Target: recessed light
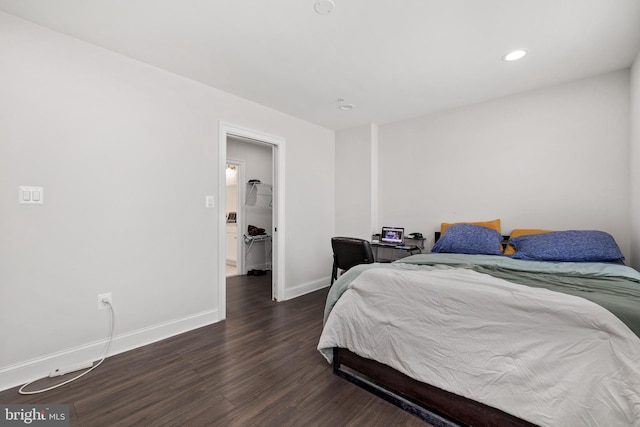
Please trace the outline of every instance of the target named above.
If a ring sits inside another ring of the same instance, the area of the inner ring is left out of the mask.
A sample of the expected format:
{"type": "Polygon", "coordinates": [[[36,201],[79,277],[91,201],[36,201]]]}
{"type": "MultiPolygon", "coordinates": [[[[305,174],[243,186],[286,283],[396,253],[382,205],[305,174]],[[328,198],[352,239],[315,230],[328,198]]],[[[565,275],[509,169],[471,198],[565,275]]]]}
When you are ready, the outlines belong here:
{"type": "Polygon", "coordinates": [[[315,12],[321,15],[327,15],[334,11],[335,8],[335,4],[333,0],[317,0],[314,5],[315,12]]]}
{"type": "Polygon", "coordinates": [[[524,57],[527,53],[527,51],[522,49],[518,49],[510,52],[505,55],[501,58],[505,61],[515,61],[520,59],[524,57]]]}

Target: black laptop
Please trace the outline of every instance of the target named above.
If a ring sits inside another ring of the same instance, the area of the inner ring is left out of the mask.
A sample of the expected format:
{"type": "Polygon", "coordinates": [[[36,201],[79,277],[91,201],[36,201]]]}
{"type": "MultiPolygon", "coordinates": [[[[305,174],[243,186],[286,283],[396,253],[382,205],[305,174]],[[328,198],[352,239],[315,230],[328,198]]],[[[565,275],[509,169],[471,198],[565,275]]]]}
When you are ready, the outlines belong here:
{"type": "Polygon", "coordinates": [[[393,245],[394,246],[403,244],[404,238],[404,228],[398,227],[382,227],[380,242],[383,244],[393,245]]]}

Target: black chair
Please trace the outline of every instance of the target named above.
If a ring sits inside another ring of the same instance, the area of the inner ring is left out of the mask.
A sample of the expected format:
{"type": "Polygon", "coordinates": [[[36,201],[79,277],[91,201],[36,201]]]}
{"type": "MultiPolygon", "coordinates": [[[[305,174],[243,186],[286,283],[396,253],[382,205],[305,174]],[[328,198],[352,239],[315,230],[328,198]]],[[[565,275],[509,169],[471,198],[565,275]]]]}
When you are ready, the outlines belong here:
{"type": "Polygon", "coordinates": [[[338,278],[338,269],[345,271],[356,265],[374,263],[374,257],[370,242],[363,239],[347,237],[332,237],[331,242],[333,253],[333,267],[332,271],[331,284],[338,278]]]}

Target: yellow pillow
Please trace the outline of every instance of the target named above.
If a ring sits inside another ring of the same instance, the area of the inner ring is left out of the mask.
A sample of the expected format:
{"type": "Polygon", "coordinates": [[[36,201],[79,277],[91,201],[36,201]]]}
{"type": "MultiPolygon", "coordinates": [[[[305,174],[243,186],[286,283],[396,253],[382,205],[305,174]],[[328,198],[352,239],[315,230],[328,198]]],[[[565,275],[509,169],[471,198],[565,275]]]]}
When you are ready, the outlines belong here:
{"type": "MultiPolygon", "coordinates": [[[[471,224],[491,228],[501,233],[501,226],[500,219],[496,219],[496,220],[480,222],[463,222],[455,223],[456,224],[464,223],[465,224],[471,224]]],[[[441,236],[445,232],[448,227],[454,224],[454,223],[441,223],[441,236]]]]}
{"type": "MultiPolygon", "coordinates": [[[[525,235],[540,234],[551,232],[553,230],[531,229],[514,229],[511,233],[509,237],[516,237],[525,235]]],[[[508,244],[504,252],[505,255],[511,255],[516,253],[515,249],[512,245],[508,244]]]]}

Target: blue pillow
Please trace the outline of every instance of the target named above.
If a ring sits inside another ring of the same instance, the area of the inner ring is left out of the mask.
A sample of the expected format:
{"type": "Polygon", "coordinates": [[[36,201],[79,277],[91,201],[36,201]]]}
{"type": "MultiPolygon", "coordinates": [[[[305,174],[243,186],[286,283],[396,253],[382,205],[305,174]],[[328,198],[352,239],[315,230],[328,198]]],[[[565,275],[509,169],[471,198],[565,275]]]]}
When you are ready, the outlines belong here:
{"type": "Polygon", "coordinates": [[[515,247],[516,252],[511,258],[527,260],[575,262],[615,262],[620,263],[624,262],[624,257],[614,239],[611,235],[605,232],[593,230],[569,230],[530,235],[524,235],[509,239],[509,243],[515,247]]]}
{"type": "Polygon", "coordinates": [[[502,235],[497,231],[491,228],[470,224],[459,223],[449,226],[432,248],[431,253],[449,253],[472,254],[498,255],[502,255],[501,249],[502,235]]]}

